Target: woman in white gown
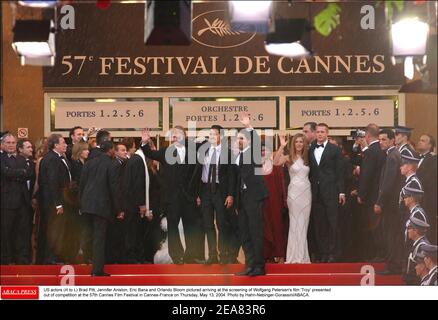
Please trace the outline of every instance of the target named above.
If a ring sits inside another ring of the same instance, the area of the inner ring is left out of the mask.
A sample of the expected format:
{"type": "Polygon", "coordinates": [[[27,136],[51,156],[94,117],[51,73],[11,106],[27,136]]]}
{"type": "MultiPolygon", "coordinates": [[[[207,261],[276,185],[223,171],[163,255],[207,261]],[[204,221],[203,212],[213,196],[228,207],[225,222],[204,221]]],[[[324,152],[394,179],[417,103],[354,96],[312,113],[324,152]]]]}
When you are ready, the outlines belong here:
{"type": "Polygon", "coordinates": [[[308,149],[306,140],[303,134],[299,133],[294,136],[288,147],[289,151],[287,155],[284,154],[284,149],[288,143],[284,136],[280,136],[280,141],[281,145],[274,159],[274,165],[280,166],[287,165],[290,176],[290,183],[288,187],[287,201],[289,212],[289,227],[287,248],[286,257],[286,263],[310,263],[310,259],[308,249],[307,236],[311,207],[311,186],[308,177],[310,169],[308,165],[308,149]]]}

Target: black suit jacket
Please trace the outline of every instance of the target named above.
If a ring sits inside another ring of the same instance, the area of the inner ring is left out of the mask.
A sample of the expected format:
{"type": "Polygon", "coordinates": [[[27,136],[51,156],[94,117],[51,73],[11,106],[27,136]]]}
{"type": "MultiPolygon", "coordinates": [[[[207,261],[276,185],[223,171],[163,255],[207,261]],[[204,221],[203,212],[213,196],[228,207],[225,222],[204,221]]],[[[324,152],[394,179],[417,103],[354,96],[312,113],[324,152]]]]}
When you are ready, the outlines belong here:
{"type": "Polygon", "coordinates": [[[1,185],[0,189],[1,197],[1,207],[8,209],[16,209],[23,205],[23,203],[30,204],[32,189],[28,190],[26,181],[31,180],[35,173],[33,164],[29,167],[27,166],[25,158],[19,155],[14,158],[9,158],[7,154],[3,153],[1,157],[1,185]]]}
{"type": "Polygon", "coordinates": [[[106,154],[102,152],[93,159],[86,162],[83,168],[80,183],[81,208],[81,212],[97,215],[103,218],[110,220],[114,220],[114,213],[121,211],[117,196],[117,171],[113,170],[113,166],[112,159],[106,154]]]}
{"type": "Polygon", "coordinates": [[[366,205],[375,205],[379,192],[379,183],[381,171],[385,161],[386,156],[384,152],[381,150],[379,142],[375,142],[368,147],[364,154],[360,169],[359,183],[358,196],[363,200],[366,205]]]}
{"type": "Polygon", "coordinates": [[[184,163],[180,163],[176,147],[173,145],[157,150],[151,150],[148,144],[140,146],[146,157],[160,162],[161,166],[160,171],[163,183],[163,188],[162,193],[163,199],[163,203],[170,203],[177,199],[180,194],[189,202],[195,203],[198,194],[199,180],[199,168],[197,168],[196,162],[191,164],[188,163],[189,157],[188,149],[186,144],[186,154],[184,163]],[[174,158],[179,160],[173,163],[166,162],[166,153],[174,158]]]}
{"type": "MultiPolygon", "coordinates": [[[[246,185],[247,198],[256,201],[260,201],[268,197],[269,193],[264,181],[263,174],[257,174],[256,169],[258,171],[262,170],[262,165],[255,162],[255,155],[257,151],[260,156],[260,150],[256,150],[254,147],[261,145],[259,136],[256,130],[251,130],[251,140],[252,142],[250,148],[245,151],[242,154],[244,161],[243,165],[240,166],[236,165],[237,172],[238,176],[236,182],[236,190],[241,190],[241,183],[240,179],[242,179],[242,183],[246,185]]],[[[238,155],[233,158],[233,163],[237,163],[236,162],[238,155]]]]}
{"type": "MultiPolygon", "coordinates": [[[[223,197],[231,196],[236,197],[236,173],[237,167],[233,161],[233,156],[232,152],[228,147],[227,143],[223,141],[221,144],[221,153],[218,166],[219,174],[219,191],[223,197]]],[[[209,153],[210,143],[204,143],[199,148],[198,153],[205,153],[203,154],[206,158],[209,153]]],[[[203,164],[199,162],[197,170],[200,173],[198,181],[202,184],[202,176],[203,164]]],[[[200,154],[200,159],[204,158],[200,154]]]]}
{"type": "Polygon", "coordinates": [[[402,189],[401,188],[402,182],[402,177],[400,171],[401,155],[396,147],[388,152],[384,165],[382,169],[379,181],[379,186],[378,197],[375,203],[383,208],[394,207],[398,206],[399,196],[398,190],[402,189]]]}
{"type": "MultiPolygon", "coordinates": [[[[69,193],[70,180],[69,171],[58,154],[51,150],[50,150],[41,161],[40,165],[39,180],[40,195],[43,205],[47,208],[53,206],[65,205],[65,196],[69,193]]],[[[66,160],[67,163],[70,167],[69,161],[66,160]]]]}
{"type": "Polygon", "coordinates": [[[124,202],[124,209],[130,212],[138,212],[140,206],[144,206],[146,202],[145,170],[143,159],[139,155],[135,154],[126,162],[124,170],[123,177],[123,193],[125,201],[124,202]]]}
{"type": "Polygon", "coordinates": [[[313,196],[315,197],[318,192],[318,185],[320,186],[319,190],[321,194],[319,195],[327,202],[338,201],[339,195],[341,193],[345,193],[344,184],[344,178],[343,157],[340,148],[328,142],[325,147],[321,158],[319,167],[314,155],[314,151],[316,146],[316,141],[314,141],[309,149],[309,153],[310,173],[309,178],[311,183],[313,196]]]}
{"type": "Polygon", "coordinates": [[[424,194],[422,205],[429,217],[437,216],[437,155],[433,155],[429,152],[425,157],[419,168],[417,169],[416,174],[420,180],[423,186],[424,194]]]}

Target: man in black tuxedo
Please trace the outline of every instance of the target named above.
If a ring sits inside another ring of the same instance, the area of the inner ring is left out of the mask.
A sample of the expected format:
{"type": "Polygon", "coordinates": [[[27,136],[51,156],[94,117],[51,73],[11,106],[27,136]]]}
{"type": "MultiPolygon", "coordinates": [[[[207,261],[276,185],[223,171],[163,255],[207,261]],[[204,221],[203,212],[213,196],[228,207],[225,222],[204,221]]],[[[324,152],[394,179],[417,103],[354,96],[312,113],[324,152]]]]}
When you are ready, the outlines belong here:
{"type": "Polygon", "coordinates": [[[145,129],[142,133],[142,141],[141,148],[146,157],[161,162],[160,172],[162,173],[163,189],[162,193],[168,224],[168,232],[169,254],[175,264],[192,263],[204,263],[204,239],[202,231],[202,219],[199,212],[196,209],[196,199],[199,192],[198,187],[199,175],[196,163],[196,143],[187,139],[183,128],[178,126],[171,129],[171,144],[167,147],[156,150],[152,150],[148,143],[150,139],[149,130],[145,129]],[[178,227],[180,220],[182,220],[184,231],[186,250],[184,251],[180,238],[178,227]]]}
{"type": "Polygon", "coordinates": [[[236,178],[235,165],[231,160],[232,155],[230,150],[222,127],[218,125],[213,125],[210,130],[209,141],[201,146],[198,151],[198,157],[202,164],[202,175],[200,181],[200,196],[197,200],[200,202],[203,221],[204,232],[206,233],[207,237],[209,252],[209,257],[206,263],[209,264],[218,263],[217,241],[216,240],[215,215],[218,232],[220,259],[221,263],[228,263],[236,258],[235,250],[231,246],[234,235],[230,223],[229,215],[233,214],[231,210],[233,206],[235,196],[236,178]]]}
{"type": "Polygon", "coordinates": [[[30,209],[31,201],[31,194],[27,182],[31,180],[34,175],[34,167],[26,164],[26,159],[22,156],[16,153],[17,140],[11,133],[3,135],[1,144],[4,152],[1,156],[1,187],[0,191],[1,195],[1,264],[9,264],[13,263],[22,264],[30,264],[30,251],[31,231],[32,213],[30,209]]]}
{"type": "Polygon", "coordinates": [[[385,237],[384,242],[386,244],[387,252],[385,259],[386,261],[386,268],[380,274],[394,274],[401,273],[403,249],[403,239],[402,234],[403,224],[403,220],[399,213],[399,209],[398,205],[399,197],[398,190],[401,189],[402,179],[400,171],[401,157],[399,152],[395,145],[395,133],[390,129],[382,129],[379,134],[379,141],[381,149],[387,154],[386,159],[380,175],[378,196],[374,208],[374,214],[381,216],[383,220],[384,232],[385,237]]]}
{"type": "Polygon", "coordinates": [[[35,182],[36,177],[35,172],[35,163],[33,159],[33,147],[31,142],[27,139],[20,139],[17,143],[17,150],[19,154],[26,159],[26,164],[28,168],[30,168],[33,173],[31,177],[26,181],[26,187],[28,191],[28,199],[30,199],[30,202],[26,202],[29,211],[27,227],[21,234],[24,240],[23,241],[26,245],[26,251],[29,255],[27,260],[30,262],[31,260],[31,251],[32,253],[31,244],[32,229],[34,210],[37,204],[36,199],[33,199],[33,193],[35,182]]]}
{"type": "Polygon", "coordinates": [[[149,204],[149,178],[145,155],[140,148],[136,153],[131,156],[127,161],[123,179],[123,185],[122,189],[124,194],[125,212],[124,222],[125,226],[125,263],[134,264],[143,263],[144,258],[144,254],[143,242],[145,230],[144,225],[145,224],[144,217],[149,216],[150,207],[149,204]]]}
{"type": "Polygon", "coordinates": [[[367,143],[367,147],[363,151],[364,155],[360,169],[358,195],[357,200],[362,207],[361,209],[365,224],[363,227],[365,236],[363,242],[368,244],[366,249],[365,257],[369,259],[379,259],[383,261],[386,254],[386,249],[383,230],[383,224],[381,216],[374,214],[374,206],[378,197],[380,174],[385,161],[386,155],[380,148],[379,139],[379,127],[373,124],[366,126],[366,132],[365,139],[367,143]]]}
{"type": "Polygon", "coordinates": [[[327,124],[321,123],[317,125],[316,136],[316,140],[311,146],[309,150],[310,172],[310,178],[312,189],[312,208],[310,222],[315,233],[316,245],[316,255],[315,257],[317,262],[334,262],[339,255],[338,232],[338,204],[344,205],[346,200],[344,189],[344,175],[343,160],[341,150],[336,146],[328,142],[328,137],[329,129],[327,124]]]}
{"type": "Polygon", "coordinates": [[[87,232],[89,241],[92,239],[93,247],[93,259],[92,276],[109,276],[104,271],[106,235],[108,225],[115,217],[114,211],[120,214],[121,209],[118,203],[118,196],[117,171],[113,169],[112,159],[114,155],[114,149],[112,141],[106,141],[100,144],[101,153],[93,159],[86,162],[82,171],[80,183],[81,205],[81,211],[90,221],[87,232]]]}
{"type": "Polygon", "coordinates": [[[436,243],[437,239],[437,195],[437,155],[432,153],[436,147],[436,143],[434,137],[428,134],[422,134],[417,145],[417,150],[420,155],[420,161],[416,173],[422,184],[424,192],[424,196],[422,206],[428,214],[428,220],[430,224],[429,234],[428,236],[432,243],[436,243]]]}
{"type": "Polygon", "coordinates": [[[234,162],[237,166],[237,209],[241,241],[245,256],[246,270],[237,274],[238,275],[256,276],[265,274],[264,247],[263,207],[264,201],[269,195],[262,173],[261,148],[261,144],[260,137],[250,124],[250,116],[243,112],[240,116],[240,121],[246,128],[239,131],[237,138],[238,140],[239,153],[234,162]]]}
{"type": "Polygon", "coordinates": [[[105,130],[99,130],[96,135],[96,143],[97,147],[91,149],[88,158],[88,160],[90,160],[96,157],[100,156],[100,152],[101,152],[100,146],[103,142],[107,141],[111,141],[112,138],[110,132],[105,130]]]}
{"type": "Polygon", "coordinates": [[[41,211],[40,226],[38,240],[38,262],[45,264],[56,264],[62,262],[65,257],[64,246],[64,239],[66,224],[66,215],[72,214],[71,207],[67,200],[71,180],[70,163],[65,157],[67,145],[63,137],[58,134],[53,134],[48,137],[47,143],[49,151],[42,160],[40,166],[39,180],[40,204],[41,211]]]}
{"type": "Polygon", "coordinates": [[[117,213],[115,211],[116,220],[108,226],[108,230],[106,256],[107,263],[123,263],[125,260],[125,238],[126,234],[125,232],[126,226],[125,222],[126,214],[125,210],[126,210],[125,198],[126,194],[124,190],[124,177],[127,161],[127,147],[123,144],[119,143],[115,145],[115,156],[112,162],[113,168],[111,169],[115,171],[117,178],[117,192],[118,202],[121,212],[117,213]]]}

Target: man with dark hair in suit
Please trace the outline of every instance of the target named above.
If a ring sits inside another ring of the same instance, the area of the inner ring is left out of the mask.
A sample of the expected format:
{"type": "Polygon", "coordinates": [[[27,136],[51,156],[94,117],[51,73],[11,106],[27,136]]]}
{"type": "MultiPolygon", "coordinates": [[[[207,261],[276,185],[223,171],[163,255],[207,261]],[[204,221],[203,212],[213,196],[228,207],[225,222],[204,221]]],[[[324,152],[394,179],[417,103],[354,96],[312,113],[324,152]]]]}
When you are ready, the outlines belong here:
{"type": "Polygon", "coordinates": [[[87,142],[88,138],[92,135],[97,131],[95,127],[89,128],[87,132],[85,133],[83,128],[80,126],[76,126],[72,128],[71,128],[69,132],[70,143],[68,143],[66,152],[66,156],[69,161],[71,161],[73,145],[81,141],[86,142],[87,142]]]}
{"type": "Polygon", "coordinates": [[[126,230],[125,218],[126,216],[125,210],[126,206],[125,202],[124,177],[126,166],[128,160],[127,155],[128,154],[126,146],[120,142],[115,145],[115,156],[112,162],[112,170],[116,171],[117,181],[117,192],[118,202],[121,212],[115,213],[116,221],[108,226],[108,230],[106,252],[106,259],[108,263],[125,263],[125,242],[126,232],[132,230],[126,230]]]}
{"type": "Polygon", "coordinates": [[[97,147],[90,150],[90,154],[89,155],[88,160],[90,160],[98,156],[100,156],[100,152],[101,152],[100,146],[103,142],[107,141],[111,141],[112,138],[110,132],[105,130],[99,130],[96,135],[96,143],[97,147]]]}
{"type": "Polygon", "coordinates": [[[383,230],[383,224],[381,216],[374,214],[374,206],[378,197],[380,173],[385,161],[386,154],[381,150],[379,142],[379,127],[373,124],[369,124],[366,128],[365,140],[368,146],[363,151],[364,155],[361,166],[359,178],[359,185],[357,201],[362,205],[361,209],[364,220],[364,237],[363,241],[368,244],[365,255],[366,259],[376,259],[383,260],[386,254],[383,230]]]}
{"type": "Polygon", "coordinates": [[[162,193],[165,206],[165,211],[167,215],[168,227],[169,254],[175,264],[192,263],[204,263],[204,253],[202,249],[204,242],[202,230],[202,220],[196,209],[196,199],[198,194],[199,174],[197,174],[196,155],[196,146],[195,142],[189,142],[182,127],[176,126],[170,130],[171,138],[171,143],[168,147],[157,150],[152,150],[148,143],[150,139],[150,135],[147,129],[143,130],[141,148],[145,156],[149,158],[160,162],[163,181],[163,189],[162,193]],[[180,220],[182,220],[184,231],[186,250],[184,251],[180,238],[178,227],[180,220]],[[189,154],[189,148],[195,152],[189,154]]]}
{"type": "Polygon", "coordinates": [[[228,215],[232,214],[230,210],[233,206],[235,195],[235,165],[231,163],[231,151],[228,147],[227,139],[224,136],[223,128],[218,125],[213,125],[210,130],[210,134],[208,142],[200,147],[198,151],[198,158],[202,160],[202,173],[200,181],[200,197],[198,197],[201,207],[204,231],[207,237],[209,252],[209,257],[206,263],[211,264],[219,262],[218,257],[216,236],[218,236],[219,243],[220,261],[225,264],[235,260],[236,256],[235,251],[231,246],[233,235],[228,215]],[[216,234],[215,219],[218,231],[218,235],[216,234]]]}
{"type": "Polygon", "coordinates": [[[431,226],[429,230],[429,239],[435,244],[437,240],[437,195],[437,155],[432,153],[434,151],[436,144],[434,137],[428,134],[422,134],[417,145],[417,150],[420,155],[420,161],[416,173],[421,182],[424,189],[424,196],[422,206],[429,215],[428,220],[431,226]]]}
{"type": "Polygon", "coordinates": [[[93,241],[93,259],[92,276],[110,276],[104,272],[105,253],[106,235],[108,224],[113,221],[115,212],[120,213],[121,209],[118,203],[117,188],[117,171],[113,169],[113,165],[112,161],[114,154],[114,149],[112,141],[105,141],[100,144],[100,153],[93,159],[86,162],[83,169],[80,183],[81,205],[81,212],[86,215],[90,221],[88,233],[88,239],[93,241]]]}
{"type": "Polygon", "coordinates": [[[399,213],[398,203],[399,199],[399,194],[395,191],[401,188],[402,179],[400,171],[401,157],[399,152],[395,145],[395,133],[390,129],[382,129],[379,134],[379,141],[381,149],[387,154],[386,159],[380,175],[378,197],[374,206],[374,214],[382,216],[383,220],[385,238],[385,242],[387,250],[386,261],[386,268],[380,274],[388,275],[401,273],[402,263],[403,240],[402,233],[403,220],[399,213]]]}
{"type": "Polygon", "coordinates": [[[64,238],[66,225],[66,215],[71,214],[71,208],[67,200],[71,180],[70,163],[65,157],[67,145],[63,137],[58,134],[53,134],[48,137],[47,143],[49,151],[42,160],[40,165],[39,184],[41,216],[38,240],[38,262],[46,264],[56,264],[61,262],[65,259],[64,244],[63,242],[64,238]]]}
{"type": "Polygon", "coordinates": [[[251,125],[249,115],[243,112],[240,116],[240,122],[246,127],[240,131],[237,136],[239,152],[234,162],[237,166],[238,177],[236,186],[237,192],[237,207],[239,226],[239,230],[241,237],[241,241],[245,256],[246,269],[236,275],[254,276],[265,275],[264,246],[263,207],[264,201],[269,195],[262,174],[261,144],[260,137],[251,125]]]}
{"type": "Polygon", "coordinates": [[[125,231],[125,246],[124,250],[125,258],[125,263],[132,264],[136,264],[143,263],[144,259],[144,252],[143,243],[145,227],[144,217],[150,217],[149,198],[149,178],[146,161],[145,157],[141,149],[140,149],[127,160],[123,178],[122,187],[124,195],[124,203],[125,215],[124,219],[125,231]]]}
{"type": "Polygon", "coordinates": [[[28,166],[24,157],[16,153],[17,140],[11,133],[3,135],[1,144],[4,152],[1,157],[1,187],[0,191],[1,195],[1,264],[10,264],[14,263],[21,264],[30,264],[30,258],[31,224],[32,218],[30,209],[31,197],[31,193],[28,188],[27,181],[31,179],[34,174],[34,170],[33,166],[28,166]]]}
{"type": "Polygon", "coordinates": [[[34,210],[37,204],[36,199],[33,199],[33,193],[35,182],[35,163],[33,159],[33,147],[31,142],[27,139],[20,139],[17,143],[17,148],[18,154],[25,158],[27,167],[31,169],[33,173],[31,177],[26,181],[26,187],[29,193],[28,198],[31,202],[26,202],[29,211],[27,228],[23,229],[22,234],[24,240],[25,238],[25,244],[29,247],[25,249],[29,254],[28,260],[31,261],[31,241],[26,239],[31,239],[32,233],[32,227],[34,210]]]}
{"type": "Polygon", "coordinates": [[[309,150],[310,173],[309,177],[312,185],[312,210],[310,218],[310,223],[315,234],[316,244],[316,252],[315,257],[317,262],[335,262],[339,255],[338,230],[338,204],[344,205],[346,200],[344,188],[344,175],[343,160],[341,150],[336,146],[328,142],[329,129],[327,124],[321,123],[316,126],[316,139],[312,144],[309,150]]]}

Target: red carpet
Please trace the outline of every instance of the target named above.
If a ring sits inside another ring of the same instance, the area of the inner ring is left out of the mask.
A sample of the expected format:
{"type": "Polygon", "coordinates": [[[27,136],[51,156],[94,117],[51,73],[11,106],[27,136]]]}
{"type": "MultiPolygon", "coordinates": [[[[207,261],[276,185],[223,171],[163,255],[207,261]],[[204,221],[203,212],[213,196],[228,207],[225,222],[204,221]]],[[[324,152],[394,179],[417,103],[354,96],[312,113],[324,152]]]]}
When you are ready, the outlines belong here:
{"type": "MultiPolygon", "coordinates": [[[[364,263],[335,264],[307,264],[303,265],[267,264],[266,269],[267,275],[255,277],[234,276],[234,273],[244,270],[244,265],[107,265],[104,270],[112,276],[95,278],[90,276],[91,267],[84,265],[75,265],[75,285],[133,285],[195,285],[281,285],[359,285],[363,276],[360,271],[364,263]]],[[[65,275],[60,274],[62,266],[1,266],[1,285],[60,285],[61,278],[65,275]]],[[[376,275],[375,285],[402,285],[401,276],[382,276],[376,275]]],[[[384,268],[383,264],[372,264],[376,272],[384,268]]]]}

